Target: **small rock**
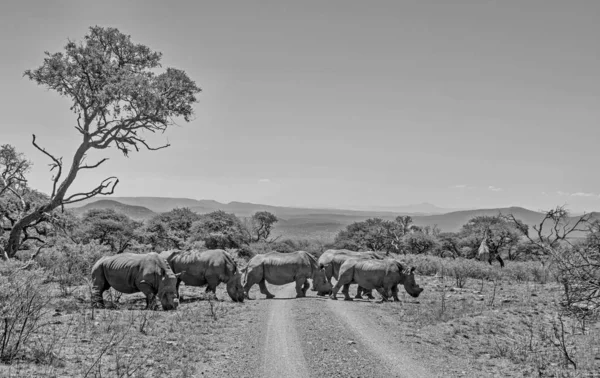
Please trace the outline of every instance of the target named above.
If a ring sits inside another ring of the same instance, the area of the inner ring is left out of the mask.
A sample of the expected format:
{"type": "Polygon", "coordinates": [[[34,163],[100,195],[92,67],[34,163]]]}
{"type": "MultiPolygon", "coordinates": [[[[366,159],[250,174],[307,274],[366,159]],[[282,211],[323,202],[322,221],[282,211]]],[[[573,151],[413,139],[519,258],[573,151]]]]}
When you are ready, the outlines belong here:
{"type": "Polygon", "coordinates": [[[175,346],[177,345],[177,342],[173,341],[166,341],[167,344],[175,346]]]}
{"type": "Polygon", "coordinates": [[[346,343],[349,345],[356,344],[356,342],[351,340],[350,340],[346,343]]]}

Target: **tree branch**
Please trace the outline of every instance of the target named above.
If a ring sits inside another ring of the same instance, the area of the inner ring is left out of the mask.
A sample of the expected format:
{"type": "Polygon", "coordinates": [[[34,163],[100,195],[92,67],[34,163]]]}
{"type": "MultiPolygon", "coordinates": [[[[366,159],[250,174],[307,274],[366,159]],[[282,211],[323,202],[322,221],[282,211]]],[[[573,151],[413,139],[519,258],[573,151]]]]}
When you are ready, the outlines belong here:
{"type": "Polygon", "coordinates": [[[108,160],[108,158],[103,158],[97,163],[93,165],[83,165],[79,166],[79,169],[90,169],[95,168],[99,166],[104,162],[108,160]]]}
{"type": "Polygon", "coordinates": [[[53,199],[56,193],[56,189],[57,185],[62,173],[62,157],[57,159],[43,148],[36,144],[36,137],[34,133],[33,135],[32,144],[40,151],[52,159],[55,162],[52,164],[50,164],[51,168],[50,170],[51,172],[54,168],[58,168],[57,174],[53,178],[53,187],[51,197],[53,199]]]}
{"type": "Polygon", "coordinates": [[[102,181],[102,183],[91,191],[86,193],[77,193],[70,196],[62,201],[63,204],[69,204],[82,201],[93,197],[97,195],[109,195],[114,194],[114,190],[119,181],[117,177],[112,176],[102,181]],[[103,191],[107,189],[109,191],[103,191]]]}

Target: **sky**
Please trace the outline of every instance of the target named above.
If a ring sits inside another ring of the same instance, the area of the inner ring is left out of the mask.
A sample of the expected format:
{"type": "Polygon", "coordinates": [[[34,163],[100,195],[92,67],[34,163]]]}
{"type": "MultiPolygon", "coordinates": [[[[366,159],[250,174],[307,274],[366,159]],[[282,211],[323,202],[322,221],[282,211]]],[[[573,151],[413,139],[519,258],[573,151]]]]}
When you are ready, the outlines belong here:
{"type": "Polygon", "coordinates": [[[69,161],[80,140],[69,100],[24,78],[23,71],[41,66],[44,51],[61,52],[68,39],[80,41],[92,25],[116,27],[137,42],[163,53],[162,66],[183,69],[202,89],[192,122],[180,121],[163,135],[148,137],[154,144],[171,143],[168,149],[135,153],[126,158],[116,150],[92,152],[89,161],[110,157],[101,167],[79,174],[71,192],[94,188],[104,177],[119,176],[116,196],[166,196],[306,207],[368,208],[428,202],[446,208],[484,208],[518,206],[541,211],[561,204],[574,211],[600,211],[599,138],[600,105],[600,23],[600,1],[350,1],[222,1],[13,1],[0,3],[0,114],[0,144],[10,143],[35,163],[28,177],[31,186],[46,193],[52,190],[47,158],[31,145],[32,133],[46,150],[69,161]]]}

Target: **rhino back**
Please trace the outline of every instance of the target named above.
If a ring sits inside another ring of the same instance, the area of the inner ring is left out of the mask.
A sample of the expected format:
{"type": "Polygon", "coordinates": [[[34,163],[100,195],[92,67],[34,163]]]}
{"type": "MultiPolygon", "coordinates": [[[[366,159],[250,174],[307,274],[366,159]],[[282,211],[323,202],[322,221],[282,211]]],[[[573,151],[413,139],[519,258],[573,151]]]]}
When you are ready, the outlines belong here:
{"type": "MultiPolygon", "coordinates": [[[[382,259],[379,255],[374,252],[369,251],[365,252],[349,251],[351,250],[342,249],[340,250],[328,250],[323,254],[327,253],[326,257],[323,260],[323,265],[325,266],[330,265],[331,267],[332,276],[337,279],[338,279],[341,266],[349,259],[382,259]]],[[[319,260],[321,267],[321,257],[319,260]]]]}
{"type": "Polygon", "coordinates": [[[294,281],[298,278],[312,278],[313,266],[316,270],[316,260],[303,251],[296,251],[298,252],[286,253],[272,252],[262,255],[260,261],[264,270],[264,277],[270,284],[281,285],[286,284],[294,281]]]}
{"type": "Polygon", "coordinates": [[[156,253],[152,256],[145,254],[137,254],[126,253],[113,256],[107,256],[98,261],[94,268],[101,268],[105,278],[110,285],[114,289],[124,293],[134,293],[140,291],[139,284],[143,280],[154,286],[158,285],[157,278],[162,272],[161,264],[157,264],[160,259],[156,253]]]}
{"type": "Polygon", "coordinates": [[[189,251],[175,255],[170,262],[175,273],[181,273],[180,278],[186,285],[195,286],[201,286],[207,283],[208,279],[215,277],[221,282],[227,282],[232,275],[236,272],[236,265],[224,250],[207,250],[205,251],[189,251]]]}
{"type": "Polygon", "coordinates": [[[367,289],[375,289],[379,287],[391,288],[394,285],[398,284],[400,280],[400,272],[396,263],[391,260],[372,260],[362,259],[356,261],[354,265],[354,278],[357,284],[367,289]]]}

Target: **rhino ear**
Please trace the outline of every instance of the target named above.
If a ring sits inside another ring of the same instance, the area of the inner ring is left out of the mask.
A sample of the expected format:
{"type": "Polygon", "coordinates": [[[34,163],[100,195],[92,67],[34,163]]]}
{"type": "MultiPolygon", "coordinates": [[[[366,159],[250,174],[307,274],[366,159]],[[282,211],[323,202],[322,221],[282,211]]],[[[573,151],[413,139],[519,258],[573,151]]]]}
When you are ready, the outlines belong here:
{"type": "Polygon", "coordinates": [[[410,268],[410,273],[412,274],[416,269],[414,266],[410,268]]]}

